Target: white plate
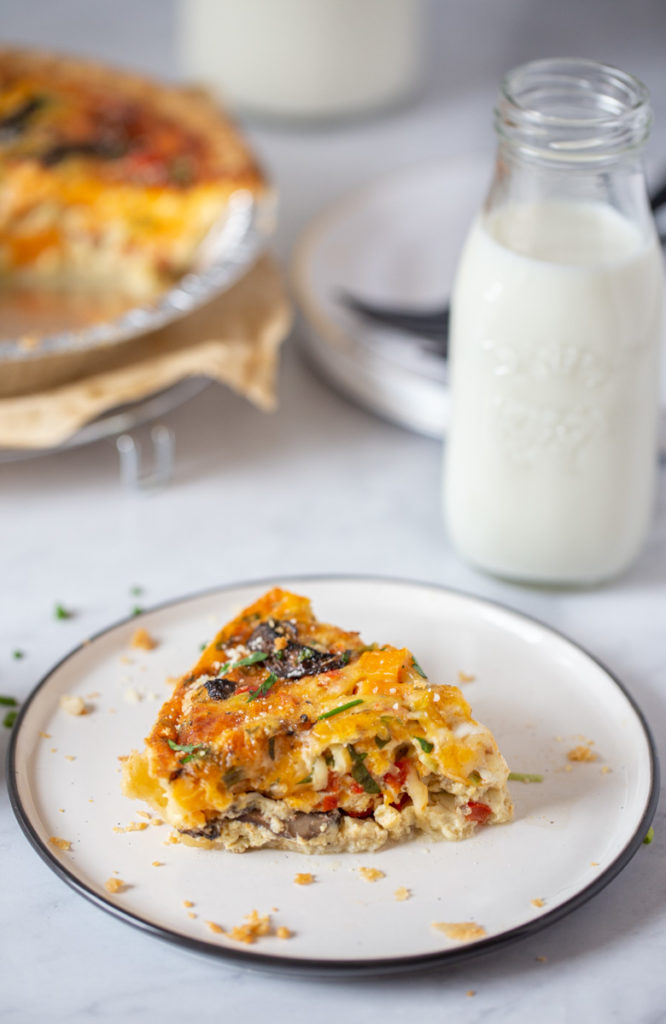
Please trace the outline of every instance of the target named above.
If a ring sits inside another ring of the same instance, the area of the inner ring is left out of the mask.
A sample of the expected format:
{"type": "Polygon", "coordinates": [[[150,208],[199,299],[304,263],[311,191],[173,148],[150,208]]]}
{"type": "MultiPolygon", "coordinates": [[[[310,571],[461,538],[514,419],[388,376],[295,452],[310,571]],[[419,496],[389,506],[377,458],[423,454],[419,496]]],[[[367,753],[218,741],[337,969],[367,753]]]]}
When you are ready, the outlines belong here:
{"type": "Polygon", "coordinates": [[[456,682],[459,670],[476,677],[463,687],[477,717],[492,729],[513,771],[543,773],[543,784],[511,783],[516,809],[514,823],[487,829],[460,844],[418,840],[372,854],[313,856],[266,850],[239,855],[166,844],[168,827],[114,833],[131,821],[141,822],[140,805],[121,796],[118,757],[141,745],[168,690],[165,677],[181,674],[195,661],[201,643],[241,607],[254,600],[271,582],[244,584],[176,602],[147,613],[139,620],[160,643],[149,653],[129,648],[137,619],[115,625],[69,655],[42,681],[20,713],[10,748],[9,790],[18,820],[35,849],[63,879],[102,908],[158,936],[194,950],[263,967],[363,973],[456,961],[534,932],[581,905],[620,871],[640,845],[655,809],[658,782],[653,744],[639,711],[613,675],[577,646],[539,623],[491,603],[428,585],[367,578],[300,578],[278,582],[310,596],[318,617],[362,632],[364,638],[411,647],[433,681],[456,682]],[[291,940],[264,937],[245,947],[209,930],[207,920],[231,928],[254,908],[293,931],[291,940]],[[461,946],[430,926],[437,922],[476,922],[487,930],[487,938],[461,946]],[[91,706],[91,713],[75,718],[58,708],[61,694],[81,694],[91,706]],[[571,764],[565,755],[570,748],[594,740],[595,762],[571,764]],[[129,887],[112,897],[103,886],[115,870],[129,887]],[[371,884],[357,873],[360,866],[379,868],[386,876],[371,884]],[[310,887],[293,884],[295,874],[311,871],[317,880],[310,887]],[[48,841],[52,835],[72,841],[71,852],[60,851],[48,841]],[[409,901],[395,901],[396,888],[411,889],[409,901]],[[128,703],[138,692],[144,700],[128,703]]]}
{"type": "MultiPolygon", "coordinates": [[[[296,297],[308,323],[302,335],[308,354],[328,379],[365,407],[391,421],[428,436],[442,437],[448,428],[449,404],[446,364],[442,358],[419,349],[419,339],[361,321],[338,301],[342,291],[379,305],[430,308],[442,307],[450,295],[456,266],[471,220],[483,202],[493,169],[493,155],[487,154],[439,160],[403,169],[342,197],[314,218],[296,245],[292,266],[292,278],[296,297]]],[[[661,451],[666,454],[666,412],[662,412],[661,451]]],[[[666,411],[666,359],[662,368],[662,406],[666,411]]]]}

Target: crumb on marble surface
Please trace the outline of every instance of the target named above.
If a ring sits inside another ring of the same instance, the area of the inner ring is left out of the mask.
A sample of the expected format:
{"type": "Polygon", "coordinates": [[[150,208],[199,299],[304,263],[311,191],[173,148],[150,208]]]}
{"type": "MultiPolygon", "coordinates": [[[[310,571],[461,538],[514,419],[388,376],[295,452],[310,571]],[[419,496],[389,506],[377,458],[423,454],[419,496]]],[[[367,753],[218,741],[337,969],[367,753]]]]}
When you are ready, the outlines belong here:
{"type": "Polygon", "coordinates": [[[395,889],[394,896],[395,900],[400,902],[408,900],[411,896],[411,890],[406,887],[402,886],[395,889]]]}
{"type": "Polygon", "coordinates": [[[315,880],[315,876],[311,873],[307,872],[297,873],[294,877],[294,883],[301,886],[305,886],[313,884],[315,880]]]}

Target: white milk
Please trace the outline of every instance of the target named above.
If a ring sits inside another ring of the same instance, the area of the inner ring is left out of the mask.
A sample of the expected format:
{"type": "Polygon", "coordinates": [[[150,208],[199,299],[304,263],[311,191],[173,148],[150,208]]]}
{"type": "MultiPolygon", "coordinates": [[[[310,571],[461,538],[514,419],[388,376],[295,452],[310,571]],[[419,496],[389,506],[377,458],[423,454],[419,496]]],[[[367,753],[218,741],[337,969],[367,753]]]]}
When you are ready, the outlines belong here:
{"type": "Polygon", "coordinates": [[[401,102],[413,92],[421,79],[423,0],[179,0],[179,32],[184,70],[191,78],[204,82],[240,111],[272,117],[312,120],[348,116],[401,102]]]}
{"type": "Polygon", "coordinates": [[[662,259],[655,239],[645,240],[628,220],[602,203],[550,202],[506,205],[475,221],[463,253],[453,297],[452,344],[452,427],[446,453],[445,507],[452,540],[470,560],[498,575],[543,582],[593,582],[620,572],[637,554],[649,524],[655,475],[659,345],[661,335],[662,259]]]}

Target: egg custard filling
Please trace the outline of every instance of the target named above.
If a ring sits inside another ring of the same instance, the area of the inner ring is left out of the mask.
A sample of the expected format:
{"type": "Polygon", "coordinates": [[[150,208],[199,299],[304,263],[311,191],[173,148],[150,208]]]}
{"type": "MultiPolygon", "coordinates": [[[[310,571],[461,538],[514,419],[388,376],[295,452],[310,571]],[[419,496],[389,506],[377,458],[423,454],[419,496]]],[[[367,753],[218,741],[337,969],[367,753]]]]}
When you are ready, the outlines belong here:
{"type": "Polygon", "coordinates": [[[241,852],[264,846],[307,852],[367,851],[421,832],[438,839],[461,839],[472,835],[479,827],[509,821],[513,810],[507,788],[508,768],[489,729],[473,720],[470,708],[457,686],[433,684],[408,649],[364,643],[358,634],[316,620],[308,599],[275,587],[223,627],[162,708],[143,752],[134,751],[123,764],[123,791],[128,797],[145,801],[189,843],[241,852]]]}

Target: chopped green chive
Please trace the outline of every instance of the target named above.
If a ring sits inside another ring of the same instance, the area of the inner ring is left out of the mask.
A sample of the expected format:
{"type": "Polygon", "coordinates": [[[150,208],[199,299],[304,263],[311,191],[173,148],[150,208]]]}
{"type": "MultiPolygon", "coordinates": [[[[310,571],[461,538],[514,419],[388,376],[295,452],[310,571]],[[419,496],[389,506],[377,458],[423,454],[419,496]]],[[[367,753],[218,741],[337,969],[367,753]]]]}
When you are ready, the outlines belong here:
{"type": "Polygon", "coordinates": [[[390,735],[385,739],[377,735],[374,738],[375,743],[378,748],[381,749],[387,745],[391,741],[391,737],[390,735]]]}
{"type": "Polygon", "coordinates": [[[482,780],[480,775],[478,771],[472,771],[468,777],[468,781],[476,785],[480,784],[482,780]]]}
{"type": "Polygon", "coordinates": [[[302,662],[312,657],[315,651],[307,647],[303,647],[298,654],[298,661],[302,662]]]}
{"type": "MultiPolygon", "coordinates": [[[[222,675],[232,669],[248,666],[261,662],[268,658],[268,654],[261,652],[254,652],[254,653],[236,662],[228,661],[218,670],[220,675],[222,675]]],[[[224,644],[216,644],[216,649],[223,649],[224,644]]]]}
{"type": "Polygon", "coordinates": [[[425,753],[431,753],[434,748],[433,744],[422,737],[415,737],[415,738],[425,753]]]}
{"type": "Polygon", "coordinates": [[[142,614],[144,610],[142,607],[138,606],[134,606],[131,610],[131,615],[133,616],[137,616],[142,614]]]}
{"type": "Polygon", "coordinates": [[[268,741],[268,751],[270,759],[273,760],[275,759],[275,742],[276,738],[275,736],[271,736],[268,741]]]}
{"type": "Polygon", "coordinates": [[[138,585],[134,585],[129,588],[130,595],[135,596],[141,596],[144,592],[144,588],[138,585]]]}
{"type": "Polygon", "coordinates": [[[514,772],[510,772],[508,776],[508,780],[526,783],[542,783],[544,779],[543,775],[537,774],[514,772]]]}
{"type": "Polygon", "coordinates": [[[170,739],[168,739],[168,744],[172,750],[185,753],[187,756],[181,760],[181,764],[187,763],[195,757],[203,756],[203,753],[208,750],[207,746],[204,744],[186,744],[182,745],[177,743],[170,739]]]}
{"type": "Polygon", "coordinates": [[[208,646],[206,642],[201,642],[199,646],[200,651],[203,652],[206,648],[208,646]]]}
{"type": "Polygon", "coordinates": [[[254,664],[266,660],[268,656],[267,653],[260,651],[256,651],[232,665],[233,668],[253,665],[254,664]]]}
{"type": "Polygon", "coordinates": [[[341,662],[344,667],[349,663],[351,656],[351,650],[345,650],[341,658],[341,662]]]}
{"type": "Polygon", "coordinates": [[[320,721],[332,717],[353,707],[364,703],[364,699],[358,698],[328,711],[319,716],[317,720],[320,721]]]}
{"type": "Polygon", "coordinates": [[[19,649],[15,649],[12,653],[12,657],[16,660],[22,660],[25,656],[25,652],[19,649]]]}
{"type": "Polygon", "coordinates": [[[196,758],[200,758],[205,756],[208,752],[209,748],[204,745],[200,745],[199,749],[194,750],[194,751],[181,759],[181,764],[185,764],[191,761],[196,758]]]}
{"type": "Polygon", "coordinates": [[[0,705],[14,707],[18,706],[18,701],[14,697],[8,696],[4,696],[0,695],[0,705]]]}
{"type": "Polygon", "coordinates": [[[5,728],[11,728],[14,724],[16,720],[18,714],[18,710],[11,710],[4,715],[3,724],[5,728]]]}
{"type": "Polygon", "coordinates": [[[265,696],[277,680],[278,676],[270,672],[268,676],[259,687],[248,696],[247,702],[251,702],[260,697],[265,696]]]}
{"type": "Polygon", "coordinates": [[[413,656],[412,659],[412,666],[419,675],[423,678],[427,678],[426,674],[421,667],[417,661],[413,656]]]}
{"type": "Polygon", "coordinates": [[[296,785],[311,783],[312,781],[312,775],[310,774],[296,782],[296,785]]]}
{"type": "Polygon", "coordinates": [[[651,825],[643,841],[643,844],[648,845],[652,843],[654,839],[654,829],[651,825]]]}
{"type": "Polygon", "coordinates": [[[367,753],[361,753],[356,751],[353,745],[348,744],[347,747],[353,762],[351,774],[355,781],[360,785],[366,793],[373,794],[379,794],[381,791],[379,785],[370,773],[364,763],[367,753]]]}
{"type": "Polygon", "coordinates": [[[63,620],[71,618],[73,614],[70,610],[66,609],[61,603],[57,603],[54,608],[54,616],[56,619],[63,620]]]}

